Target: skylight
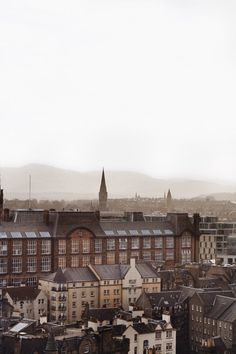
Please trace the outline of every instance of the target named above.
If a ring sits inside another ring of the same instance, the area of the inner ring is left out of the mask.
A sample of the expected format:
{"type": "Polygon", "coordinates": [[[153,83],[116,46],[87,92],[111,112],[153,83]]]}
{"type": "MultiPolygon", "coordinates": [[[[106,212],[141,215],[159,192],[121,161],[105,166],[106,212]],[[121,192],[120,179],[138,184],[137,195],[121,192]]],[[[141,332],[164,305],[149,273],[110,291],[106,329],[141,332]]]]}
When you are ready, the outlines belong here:
{"type": "Polygon", "coordinates": [[[106,230],[104,231],[107,236],[113,236],[114,235],[114,231],[112,230],[106,230]]]}

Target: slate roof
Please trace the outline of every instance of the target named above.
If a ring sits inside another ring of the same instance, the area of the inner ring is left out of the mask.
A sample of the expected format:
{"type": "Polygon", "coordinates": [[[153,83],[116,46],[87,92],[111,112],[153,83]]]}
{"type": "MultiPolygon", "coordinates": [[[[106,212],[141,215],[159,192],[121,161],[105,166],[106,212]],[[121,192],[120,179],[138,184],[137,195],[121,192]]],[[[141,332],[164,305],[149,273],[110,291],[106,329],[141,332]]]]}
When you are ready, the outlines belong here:
{"type": "Polygon", "coordinates": [[[94,319],[100,321],[100,322],[105,321],[112,321],[116,315],[119,311],[119,309],[117,308],[92,308],[94,309],[89,309],[88,316],[90,320],[94,319]]]}
{"type": "Polygon", "coordinates": [[[117,280],[122,279],[127,272],[130,268],[130,265],[116,264],[112,265],[93,265],[91,266],[95,271],[98,275],[100,279],[105,280],[113,280],[111,279],[117,280]]]}
{"type": "Polygon", "coordinates": [[[16,287],[8,288],[4,291],[9,294],[9,295],[12,299],[13,300],[19,301],[24,300],[33,300],[37,298],[37,297],[41,291],[40,289],[29,287],[21,286],[23,287],[16,287]]]}
{"type": "Polygon", "coordinates": [[[134,323],[133,326],[134,330],[138,332],[140,334],[146,334],[150,333],[155,332],[156,325],[141,323],[134,323]]]}
{"type": "Polygon", "coordinates": [[[207,277],[205,278],[199,278],[197,281],[197,287],[200,288],[216,288],[216,287],[224,289],[229,291],[230,287],[221,277],[207,277]]]}
{"type": "Polygon", "coordinates": [[[51,274],[43,278],[45,280],[54,282],[58,283],[75,282],[82,282],[89,281],[94,282],[98,281],[98,280],[94,274],[89,268],[90,267],[85,267],[83,268],[58,268],[57,272],[51,274]]]}
{"type": "Polygon", "coordinates": [[[197,292],[197,294],[203,303],[208,307],[213,305],[215,298],[218,295],[226,296],[234,298],[232,291],[225,291],[219,290],[221,291],[211,291],[197,292]]]}
{"type": "Polygon", "coordinates": [[[145,293],[145,294],[150,302],[152,307],[156,307],[175,306],[178,302],[179,304],[179,300],[181,293],[181,291],[166,291],[168,292],[150,293],[145,293]]]}
{"type": "Polygon", "coordinates": [[[142,262],[143,263],[136,263],[136,268],[142,277],[143,278],[157,278],[158,276],[157,272],[152,268],[151,264],[142,262]]]}
{"type": "Polygon", "coordinates": [[[99,223],[99,217],[96,212],[80,212],[64,211],[61,212],[54,212],[54,215],[50,213],[50,218],[52,220],[54,216],[55,222],[54,235],[63,236],[69,234],[72,230],[80,227],[89,229],[95,236],[105,236],[105,235],[99,223]]]}
{"type": "Polygon", "coordinates": [[[191,222],[190,218],[189,218],[187,213],[168,213],[166,219],[168,221],[172,224],[172,228],[174,229],[174,233],[177,235],[179,235],[186,231],[194,232],[194,228],[192,223],[191,222]]]}
{"type": "Polygon", "coordinates": [[[212,309],[208,312],[207,317],[214,319],[218,319],[228,308],[230,308],[233,303],[235,303],[236,300],[233,298],[223,296],[219,295],[216,295],[212,309]]]}
{"type": "Polygon", "coordinates": [[[229,322],[233,323],[232,322],[236,320],[236,300],[235,300],[228,309],[224,312],[222,314],[219,318],[221,321],[229,322]]]}
{"type": "Polygon", "coordinates": [[[198,289],[184,286],[181,287],[181,292],[178,302],[181,303],[182,303],[187,300],[187,299],[192,297],[198,289]]]}
{"type": "Polygon", "coordinates": [[[139,221],[130,222],[130,221],[109,222],[107,221],[100,221],[100,225],[104,232],[105,234],[105,231],[110,230],[114,233],[111,237],[114,236],[127,236],[127,237],[131,236],[135,236],[136,235],[131,234],[129,230],[134,230],[138,231],[136,236],[150,236],[156,235],[161,236],[170,235],[174,234],[174,230],[173,225],[169,222],[165,221],[161,222],[139,221]],[[126,232],[126,234],[125,235],[121,235],[117,232],[121,230],[126,232]],[[149,231],[145,233],[146,229],[147,230],[149,231]],[[154,230],[158,230],[158,232],[156,231],[154,230]]]}

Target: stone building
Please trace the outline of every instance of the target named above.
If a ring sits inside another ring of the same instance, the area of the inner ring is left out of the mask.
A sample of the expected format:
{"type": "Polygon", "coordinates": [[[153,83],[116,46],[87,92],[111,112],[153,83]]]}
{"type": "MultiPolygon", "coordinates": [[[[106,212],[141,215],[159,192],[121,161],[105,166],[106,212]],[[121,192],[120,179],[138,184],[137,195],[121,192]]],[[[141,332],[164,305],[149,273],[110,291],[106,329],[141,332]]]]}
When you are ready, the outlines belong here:
{"type": "Polygon", "coordinates": [[[13,306],[13,310],[15,314],[18,313],[18,315],[24,318],[35,320],[39,322],[42,317],[47,317],[47,305],[48,303],[46,294],[41,290],[36,288],[23,286],[21,287],[15,287],[4,289],[4,296],[8,301],[11,306],[13,306]]]}
{"type": "Polygon", "coordinates": [[[150,264],[142,262],[136,264],[134,259],[131,259],[130,265],[92,265],[82,268],[71,268],[59,269],[54,273],[40,279],[40,288],[44,291],[48,298],[49,304],[49,319],[52,321],[58,321],[64,323],[72,323],[81,320],[81,315],[87,304],[91,308],[98,308],[102,307],[111,308],[116,308],[121,306],[126,309],[137,300],[142,291],[160,291],[160,279],[157,274],[150,264]]]}

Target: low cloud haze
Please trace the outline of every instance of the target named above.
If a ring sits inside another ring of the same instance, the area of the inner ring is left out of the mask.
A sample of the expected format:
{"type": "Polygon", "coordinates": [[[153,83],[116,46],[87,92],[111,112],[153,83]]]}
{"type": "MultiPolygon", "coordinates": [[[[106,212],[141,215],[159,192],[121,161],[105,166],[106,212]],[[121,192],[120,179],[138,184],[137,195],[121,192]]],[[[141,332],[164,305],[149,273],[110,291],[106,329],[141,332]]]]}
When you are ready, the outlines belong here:
{"type": "Polygon", "coordinates": [[[30,163],[41,163],[79,171],[101,170],[102,166],[109,170],[123,170],[136,171],[160,178],[195,178],[231,181],[236,178],[236,167],[234,160],[236,147],[235,132],[236,25],[236,2],[227,0],[174,0],[111,0],[95,0],[77,1],[54,0],[16,1],[11,0],[0,3],[0,115],[1,147],[0,166],[20,166],[30,163]]]}

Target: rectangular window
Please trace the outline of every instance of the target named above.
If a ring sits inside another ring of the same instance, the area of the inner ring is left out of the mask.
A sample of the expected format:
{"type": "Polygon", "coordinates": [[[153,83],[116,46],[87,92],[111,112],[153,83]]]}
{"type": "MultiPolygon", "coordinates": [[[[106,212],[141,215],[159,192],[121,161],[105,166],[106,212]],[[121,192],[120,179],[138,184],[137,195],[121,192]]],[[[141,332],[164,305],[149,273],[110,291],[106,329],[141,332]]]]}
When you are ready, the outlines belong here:
{"type": "Polygon", "coordinates": [[[167,249],[166,252],[166,260],[174,260],[174,249],[167,249]]]}
{"type": "Polygon", "coordinates": [[[27,243],[27,254],[30,255],[36,255],[37,253],[37,241],[35,240],[28,240],[27,243]]]}
{"type": "Polygon", "coordinates": [[[43,240],[42,241],[42,248],[41,253],[44,254],[51,254],[51,240],[45,240],[47,239],[43,240]]]}
{"type": "Polygon", "coordinates": [[[46,272],[51,271],[51,257],[42,257],[41,265],[42,271],[42,272],[46,272]]]}
{"type": "Polygon", "coordinates": [[[172,330],[166,330],[166,338],[170,338],[168,339],[172,338],[172,330]]]}
{"type": "Polygon", "coordinates": [[[155,332],[155,336],[156,340],[161,340],[162,331],[159,330],[155,332]]]}
{"type": "Polygon", "coordinates": [[[12,272],[15,273],[21,273],[22,271],[22,259],[20,258],[13,258],[12,261],[12,272]]]}
{"type": "Polygon", "coordinates": [[[7,241],[5,240],[1,240],[0,243],[0,255],[7,255],[7,248],[8,244],[7,246],[7,241]]]}
{"type": "Polygon", "coordinates": [[[58,258],[58,267],[62,268],[66,268],[66,257],[60,256],[58,258]]]}
{"type": "Polygon", "coordinates": [[[163,246],[163,241],[161,237],[156,237],[155,240],[155,248],[162,248],[163,246]]]}
{"type": "Polygon", "coordinates": [[[172,343],[166,343],[166,350],[172,350],[172,343]]]}
{"type": "Polygon", "coordinates": [[[90,239],[83,239],[82,242],[82,253],[90,253],[90,239]]]}
{"type": "Polygon", "coordinates": [[[12,254],[15,255],[22,255],[22,241],[20,240],[13,240],[12,249],[12,254]]]}
{"type": "Polygon", "coordinates": [[[131,251],[131,256],[130,254],[131,258],[134,258],[139,259],[140,257],[140,252],[138,251],[131,251]]]}
{"type": "Polygon", "coordinates": [[[163,260],[163,251],[161,250],[157,250],[159,251],[155,251],[155,261],[160,262],[164,261],[163,260]]]}
{"type": "Polygon", "coordinates": [[[151,248],[151,239],[149,238],[145,238],[147,237],[143,238],[143,248],[151,248]]]}
{"type": "Polygon", "coordinates": [[[183,234],[181,238],[181,243],[182,247],[189,247],[190,249],[191,245],[191,235],[189,235],[183,234]]]}
{"type": "Polygon", "coordinates": [[[120,252],[119,255],[119,263],[122,264],[127,264],[127,252],[120,252]]]}
{"type": "Polygon", "coordinates": [[[143,260],[146,261],[150,261],[151,259],[151,252],[149,251],[143,251],[143,260]]]}
{"type": "Polygon", "coordinates": [[[139,238],[132,238],[131,241],[131,248],[134,249],[139,249],[140,245],[139,244],[139,238]]]}
{"type": "Polygon", "coordinates": [[[191,249],[182,249],[181,252],[181,263],[183,264],[192,262],[191,261],[192,256],[191,252],[191,249]]]}
{"type": "Polygon", "coordinates": [[[79,239],[72,239],[71,242],[71,253],[79,253],[79,239]]]}
{"type": "Polygon", "coordinates": [[[66,240],[58,240],[58,254],[66,254],[66,240]]]}
{"type": "Polygon", "coordinates": [[[107,250],[115,250],[115,239],[107,239],[107,250]]]}
{"type": "Polygon", "coordinates": [[[71,256],[71,267],[79,267],[79,256],[71,256]]]}
{"type": "Polygon", "coordinates": [[[95,253],[102,253],[102,240],[100,239],[96,239],[95,242],[94,246],[95,248],[95,253]]]}
{"type": "Polygon", "coordinates": [[[174,237],[166,237],[166,248],[174,248],[174,237]]]}
{"type": "Polygon", "coordinates": [[[127,249],[127,238],[120,238],[119,241],[119,248],[120,250],[125,249],[127,249]]]}
{"type": "Polygon", "coordinates": [[[82,256],[82,267],[86,267],[90,262],[90,256],[88,255],[86,256],[82,256]]]}
{"type": "Polygon", "coordinates": [[[115,252],[107,252],[107,264],[115,264],[115,252]]]}
{"type": "Polygon", "coordinates": [[[27,260],[27,272],[36,272],[37,270],[37,258],[35,257],[28,257],[27,260]]]}
{"type": "Polygon", "coordinates": [[[0,259],[0,274],[4,274],[7,273],[7,259],[0,259]]]}
{"type": "Polygon", "coordinates": [[[94,264],[97,265],[102,264],[102,255],[95,255],[94,260],[94,264]]]}

